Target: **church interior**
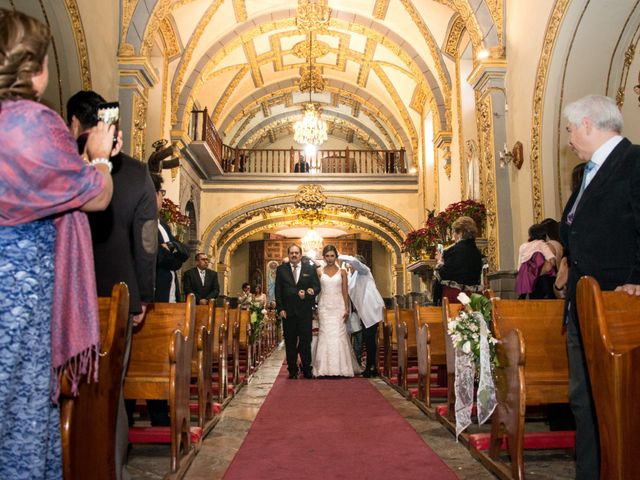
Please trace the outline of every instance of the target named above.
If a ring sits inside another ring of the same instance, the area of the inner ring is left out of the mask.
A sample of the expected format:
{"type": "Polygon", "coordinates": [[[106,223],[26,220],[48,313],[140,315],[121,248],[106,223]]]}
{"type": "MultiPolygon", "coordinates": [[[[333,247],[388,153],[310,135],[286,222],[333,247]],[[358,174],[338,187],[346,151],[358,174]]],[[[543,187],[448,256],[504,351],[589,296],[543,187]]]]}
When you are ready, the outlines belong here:
{"type": "MultiPolygon", "coordinates": [[[[365,258],[390,316],[432,304],[436,245],[452,241],[436,221],[459,209],[478,220],[477,244],[484,256],[483,284],[502,299],[514,299],[519,246],[527,241],[529,227],[548,217],[559,221],[571,191],[571,174],[580,159],[568,148],[563,106],[590,93],[613,97],[627,126],[623,134],[635,143],[640,116],[640,2],[633,0],[331,0],[0,0],[0,7],[22,11],[49,25],[53,39],[49,59],[50,82],[42,101],[65,118],[65,101],[78,90],[93,90],[119,106],[124,151],[162,176],[168,223],[192,253],[183,270],[195,266],[194,253],[205,252],[220,280],[219,308],[228,300],[232,310],[245,282],[258,286],[273,300],[276,271],[292,243],[300,243],[305,254],[319,257],[323,246],[333,243],[341,253],[365,258]]],[[[283,357],[275,330],[252,360],[257,367],[222,405],[221,420],[191,448],[201,450],[173,473],[168,445],[134,445],[130,451],[129,474],[134,478],[228,478],[290,478],[241,468],[260,453],[232,460],[253,420],[282,386],[277,379],[283,357]]],[[[389,369],[370,383],[446,463],[451,478],[518,478],[503,450],[500,467],[492,468],[488,456],[472,455],[474,439],[459,439],[442,425],[431,407],[422,408],[409,392],[413,377],[418,378],[419,347],[403,347],[401,333],[380,330],[378,343],[387,350],[389,369]],[[405,371],[400,358],[409,355],[405,371]]],[[[571,445],[560,451],[525,453],[526,478],[574,478],[571,445]]],[[[534,427],[546,431],[543,407],[533,405],[534,427]]],[[[472,432],[489,435],[491,421],[472,432]]],[[[320,478],[311,458],[309,478],[320,478]]],[[[370,472],[359,478],[385,478],[370,472]]],[[[305,389],[304,380],[292,388],[305,389]]]]}

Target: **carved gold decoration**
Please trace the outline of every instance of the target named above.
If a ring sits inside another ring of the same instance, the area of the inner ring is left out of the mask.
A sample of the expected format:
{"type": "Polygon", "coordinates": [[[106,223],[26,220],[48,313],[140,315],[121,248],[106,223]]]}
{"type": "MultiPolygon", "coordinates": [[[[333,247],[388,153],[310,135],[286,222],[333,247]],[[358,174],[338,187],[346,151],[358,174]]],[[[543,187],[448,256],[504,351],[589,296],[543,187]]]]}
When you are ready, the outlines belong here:
{"type": "MultiPolygon", "coordinates": [[[[121,45],[124,45],[126,40],[127,32],[129,28],[132,17],[139,0],[122,0],[121,9],[122,7],[122,16],[121,14],[122,22],[121,41],[121,45]]],[[[123,51],[119,51],[119,55],[123,55],[123,51]]],[[[131,54],[132,55],[136,54],[134,50],[131,54]]],[[[132,49],[133,49],[133,45],[129,45],[132,49]]]]}
{"type": "Polygon", "coordinates": [[[456,15],[453,21],[450,25],[449,29],[447,33],[444,52],[453,58],[458,58],[458,50],[460,43],[462,37],[465,31],[466,26],[464,21],[460,15],[456,15]]]}
{"type": "Polygon", "coordinates": [[[80,67],[81,74],[82,88],[85,90],[91,90],[92,86],[91,79],[91,75],[88,50],[87,46],[85,33],[77,3],[77,0],[65,0],[65,7],[71,23],[80,67]]]}
{"type": "Polygon", "coordinates": [[[236,19],[239,22],[244,22],[248,19],[246,7],[245,0],[233,0],[233,7],[236,19]]]}
{"type": "MultiPolygon", "coordinates": [[[[637,35],[632,41],[627,48],[625,52],[625,57],[621,74],[620,83],[616,95],[616,103],[620,109],[623,107],[625,99],[625,93],[630,67],[635,57],[636,45],[638,41],[637,35]]],[[[639,84],[640,82],[640,74],[639,76],[639,84]]],[[[636,35],[638,34],[636,31],[636,35]]]]}
{"type": "Polygon", "coordinates": [[[147,110],[147,88],[144,92],[144,97],[134,94],[133,103],[132,150],[134,158],[142,159],[146,158],[145,149],[146,116],[147,110]]]}
{"type": "Polygon", "coordinates": [[[531,137],[531,154],[530,158],[532,187],[533,218],[536,223],[542,221],[544,215],[542,181],[542,171],[540,155],[542,132],[542,123],[545,93],[549,68],[555,43],[570,0],[557,0],[549,20],[537,69],[533,100],[533,110],[531,137]]]}
{"type": "Polygon", "coordinates": [[[299,0],[296,18],[296,23],[297,27],[305,32],[324,32],[328,29],[331,12],[331,8],[328,7],[326,0],[299,0]]]}
{"type": "Polygon", "coordinates": [[[391,0],[376,0],[373,11],[373,17],[377,19],[383,20],[386,16],[390,1],[391,0]]]}
{"type": "Polygon", "coordinates": [[[301,75],[298,84],[299,90],[302,92],[308,91],[317,92],[323,92],[326,87],[326,82],[322,75],[320,68],[316,66],[310,66],[306,65],[301,68],[301,75]]]}
{"type": "Polygon", "coordinates": [[[497,214],[497,199],[495,170],[493,122],[493,112],[491,95],[487,95],[481,99],[480,93],[476,91],[476,104],[478,123],[479,128],[481,177],[481,197],[487,209],[486,235],[488,240],[487,253],[490,268],[493,272],[499,269],[499,247],[498,240],[499,228],[497,214]]]}
{"type": "Polygon", "coordinates": [[[361,63],[360,68],[357,79],[357,84],[362,87],[365,87],[367,83],[371,63],[373,60],[377,44],[373,39],[367,38],[365,48],[364,57],[361,63]]]}
{"type": "MultiPolygon", "coordinates": [[[[458,145],[459,151],[465,145],[464,138],[464,131],[462,117],[462,108],[461,85],[462,80],[460,70],[460,63],[461,59],[459,54],[456,50],[455,63],[455,72],[456,104],[457,119],[458,139],[458,145]]],[[[461,198],[464,199],[470,198],[465,194],[468,190],[467,183],[468,176],[467,169],[467,162],[460,160],[460,168],[461,180],[460,184],[461,188],[461,198]]]]}
{"type": "Polygon", "coordinates": [[[306,40],[299,42],[292,47],[291,52],[294,55],[300,58],[308,59],[309,55],[315,59],[322,57],[328,54],[330,50],[330,46],[326,43],[322,41],[315,39],[310,43],[308,39],[304,39],[306,40]]]}
{"type": "Polygon", "coordinates": [[[485,3],[493,19],[494,26],[498,37],[498,41],[500,45],[504,45],[503,23],[503,0],[485,0],[485,3]]]}
{"type": "MultiPolygon", "coordinates": [[[[227,86],[225,90],[230,92],[234,90],[246,74],[249,69],[247,66],[243,66],[236,74],[231,81],[227,86]]],[[[218,102],[212,116],[212,120],[214,124],[217,124],[220,115],[225,106],[228,99],[230,95],[223,95],[221,101],[218,102]]]]}
{"type": "Polygon", "coordinates": [[[174,57],[179,54],[181,50],[179,42],[173,25],[169,18],[165,18],[160,24],[160,33],[162,38],[164,42],[165,50],[165,57],[170,58],[174,57]]]}
{"type": "MultiPolygon", "coordinates": [[[[249,64],[253,81],[256,88],[261,88],[264,84],[264,82],[257,58],[254,43],[251,41],[247,41],[243,43],[243,49],[249,64]]],[[[232,93],[233,89],[228,92],[232,93]]]]}
{"type": "Polygon", "coordinates": [[[459,13],[463,20],[467,29],[475,52],[478,52],[484,48],[483,35],[474,13],[469,4],[469,0],[449,0],[450,5],[459,13]]]}
{"type": "Polygon", "coordinates": [[[424,108],[428,98],[428,95],[423,90],[416,86],[410,103],[410,107],[417,112],[422,115],[424,111],[424,108]]]}

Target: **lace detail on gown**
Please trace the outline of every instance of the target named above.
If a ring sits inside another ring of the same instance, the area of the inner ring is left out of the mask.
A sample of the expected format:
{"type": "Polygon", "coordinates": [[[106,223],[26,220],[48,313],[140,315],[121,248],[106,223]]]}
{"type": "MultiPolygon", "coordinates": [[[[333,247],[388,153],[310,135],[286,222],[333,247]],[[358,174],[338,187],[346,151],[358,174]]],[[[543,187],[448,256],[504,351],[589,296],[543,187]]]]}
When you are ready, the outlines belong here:
{"type": "Polygon", "coordinates": [[[314,376],[340,376],[351,377],[361,371],[354,354],[344,320],[345,309],[342,294],[342,279],[340,270],[332,277],[323,272],[320,278],[321,290],[318,306],[319,328],[317,343],[313,367],[314,376]]]}

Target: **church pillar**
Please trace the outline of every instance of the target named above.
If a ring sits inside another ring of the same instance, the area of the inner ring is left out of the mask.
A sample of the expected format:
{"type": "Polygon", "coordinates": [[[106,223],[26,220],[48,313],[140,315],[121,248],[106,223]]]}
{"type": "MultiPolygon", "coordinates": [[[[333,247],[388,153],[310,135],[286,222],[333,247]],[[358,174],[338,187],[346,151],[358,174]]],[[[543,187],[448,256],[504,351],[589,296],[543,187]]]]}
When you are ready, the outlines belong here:
{"type": "Polygon", "coordinates": [[[393,266],[393,278],[395,282],[395,292],[392,292],[392,294],[397,294],[401,295],[405,294],[405,278],[406,272],[404,264],[400,263],[393,266]]]}
{"type": "Polygon", "coordinates": [[[488,59],[478,62],[468,79],[469,83],[474,87],[476,94],[476,110],[479,142],[480,146],[480,191],[481,199],[487,208],[487,223],[484,234],[488,239],[487,254],[491,272],[513,270],[515,265],[515,257],[512,232],[513,228],[509,173],[510,165],[506,168],[500,167],[496,159],[506,143],[506,102],[505,79],[507,64],[501,49],[496,49],[488,59]]]}
{"type": "Polygon", "coordinates": [[[218,275],[218,279],[220,288],[220,295],[228,295],[228,285],[229,267],[225,264],[219,262],[216,266],[216,271],[218,275]]]}
{"type": "Polygon", "coordinates": [[[123,150],[133,157],[146,162],[148,152],[145,152],[146,128],[146,121],[149,89],[155,85],[159,80],[153,67],[147,57],[140,57],[119,55],[118,59],[120,84],[119,88],[120,116],[120,127],[123,132],[123,150]]]}

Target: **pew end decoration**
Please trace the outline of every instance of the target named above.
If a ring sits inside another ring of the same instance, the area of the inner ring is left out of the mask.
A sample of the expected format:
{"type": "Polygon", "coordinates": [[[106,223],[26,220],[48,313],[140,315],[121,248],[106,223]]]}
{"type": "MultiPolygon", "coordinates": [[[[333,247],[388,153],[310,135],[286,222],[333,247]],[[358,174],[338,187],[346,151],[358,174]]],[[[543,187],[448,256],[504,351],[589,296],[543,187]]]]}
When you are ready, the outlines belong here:
{"type": "Polygon", "coordinates": [[[491,301],[483,295],[473,294],[469,297],[463,292],[457,298],[464,306],[459,312],[457,316],[448,320],[447,331],[452,341],[455,350],[456,438],[471,424],[471,418],[476,380],[478,385],[477,390],[477,408],[478,424],[483,424],[489,419],[496,406],[495,384],[493,378],[493,367],[497,364],[496,350],[495,346],[497,342],[491,332],[491,301]]]}
{"type": "Polygon", "coordinates": [[[259,337],[261,329],[261,325],[265,315],[267,314],[266,308],[259,302],[252,302],[249,307],[251,327],[251,342],[254,343],[259,337]]]}

